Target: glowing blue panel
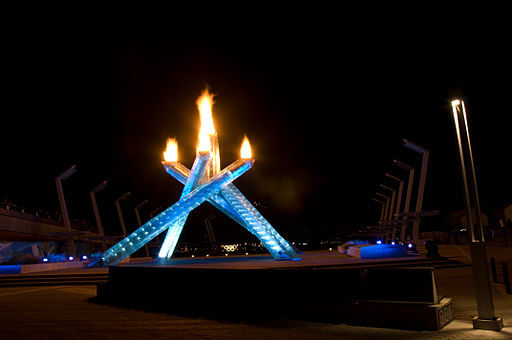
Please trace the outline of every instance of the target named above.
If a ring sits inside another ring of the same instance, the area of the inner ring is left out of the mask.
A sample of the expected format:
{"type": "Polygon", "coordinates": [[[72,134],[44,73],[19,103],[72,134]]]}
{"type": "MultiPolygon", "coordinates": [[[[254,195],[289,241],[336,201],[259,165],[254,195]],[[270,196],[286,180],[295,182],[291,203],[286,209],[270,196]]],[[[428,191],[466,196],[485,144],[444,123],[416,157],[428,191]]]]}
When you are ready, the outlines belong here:
{"type": "Polygon", "coordinates": [[[381,245],[374,245],[361,247],[360,254],[360,258],[363,259],[388,258],[393,257],[404,257],[408,256],[407,248],[402,245],[379,244],[381,245]]]}

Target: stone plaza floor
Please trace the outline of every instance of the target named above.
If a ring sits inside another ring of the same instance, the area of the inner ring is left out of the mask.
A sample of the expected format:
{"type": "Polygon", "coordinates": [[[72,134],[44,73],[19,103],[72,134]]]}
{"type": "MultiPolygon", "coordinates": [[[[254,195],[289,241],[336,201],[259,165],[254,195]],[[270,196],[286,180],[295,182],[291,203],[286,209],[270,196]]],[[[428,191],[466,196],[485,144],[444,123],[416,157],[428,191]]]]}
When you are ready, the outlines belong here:
{"type": "MultiPolygon", "coordinates": [[[[456,317],[454,321],[440,331],[418,331],[356,326],[308,321],[279,320],[238,321],[209,319],[126,308],[96,303],[94,299],[96,292],[96,286],[62,286],[10,287],[0,288],[0,339],[198,339],[392,339],[512,339],[512,295],[506,295],[502,284],[493,284],[494,300],[496,315],[503,317],[505,326],[500,332],[473,329],[471,320],[477,311],[474,293],[471,267],[435,269],[439,293],[453,298],[456,317]]],[[[441,255],[450,256],[458,256],[464,262],[464,248],[450,247],[440,247],[441,255]]],[[[496,254],[497,262],[508,261],[508,253],[490,247],[489,256],[496,254]]],[[[220,306],[220,308],[236,308],[236,306],[220,306]]],[[[244,301],[240,303],[257,303],[257,301],[244,301]]]]}

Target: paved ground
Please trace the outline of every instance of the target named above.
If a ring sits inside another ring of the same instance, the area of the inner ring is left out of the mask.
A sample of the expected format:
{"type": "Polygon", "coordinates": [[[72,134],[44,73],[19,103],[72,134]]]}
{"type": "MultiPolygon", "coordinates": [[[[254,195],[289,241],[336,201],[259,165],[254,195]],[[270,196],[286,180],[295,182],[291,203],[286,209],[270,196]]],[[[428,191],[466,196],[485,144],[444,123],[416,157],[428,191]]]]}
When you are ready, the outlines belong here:
{"type": "MultiPolygon", "coordinates": [[[[505,328],[499,332],[472,329],[471,319],[476,313],[471,267],[436,269],[439,292],[453,298],[457,319],[440,331],[414,331],[352,326],[339,324],[282,320],[262,321],[255,323],[204,319],[129,309],[94,303],[92,299],[96,294],[94,286],[13,287],[0,289],[0,339],[23,339],[27,338],[44,339],[201,339],[339,339],[512,339],[512,295],[506,295],[501,284],[493,285],[496,314],[504,318],[505,328]]],[[[508,247],[508,252],[498,249],[490,249],[489,256],[497,255],[497,262],[508,260],[512,253],[508,247]]],[[[446,255],[450,252],[464,258],[464,246],[460,250],[456,247],[446,248],[441,247],[441,254],[446,255]]],[[[226,308],[236,308],[236,306],[226,306],[226,308]]],[[[257,303],[255,300],[245,303],[257,303]]]]}

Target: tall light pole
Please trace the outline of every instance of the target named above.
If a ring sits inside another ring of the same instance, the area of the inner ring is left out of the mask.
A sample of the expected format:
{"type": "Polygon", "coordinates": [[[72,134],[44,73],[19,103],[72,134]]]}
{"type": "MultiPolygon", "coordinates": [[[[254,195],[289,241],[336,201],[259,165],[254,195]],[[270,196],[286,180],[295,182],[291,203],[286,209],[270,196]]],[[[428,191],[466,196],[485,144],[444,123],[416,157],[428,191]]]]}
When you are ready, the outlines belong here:
{"type": "MultiPolygon", "coordinates": [[[[396,226],[392,224],[393,216],[393,210],[395,202],[396,196],[396,190],[385,185],[381,184],[379,186],[384,189],[391,191],[392,195],[391,196],[391,200],[389,205],[389,209],[387,215],[387,219],[386,221],[388,225],[392,226],[391,231],[391,241],[395,241],[396,230],[396,226]]],[[[387,229],[386,234],[386,239],[388,239],[389,232],[387,229]]]]}
{"type": "Polygon", "coordinates": [[[385,202],[382,201],[375,198],[373,198],[371,199],[381,205],[381,208],[380,221],[382,221],[384,217],[385,207],[385,202]]]}
{"type": "MultiPolygon", "coordinates": [[[[414,181],[415,171],[414,167],[402,162],[397,160],[393,160],[394,165],[400,168],[409,172],[409,177],[408,181],[407,188],[405,203],[403,212],[404,214],[404,219],[409,218],[405,215],[409,212],[411,199],[413,183],[414,181]]],[[[407,226],[404,222],[401,227],[400,238],[401,243],[406,241],[406,226],[407,226]]]]}
{"type": "Polygon", "coordinates": [[[70,168],[55,178],[55,179],[59,201],[65,227],[68,233],[70,233],[70,237],[68,243],[72,256],[76,259],[76,249],[73,237],[71,233],[72,233],[71,225],[65,201],[64,194],[62,186],[62,181],[68,178],[75,173],[77,168],[76,165],[72,165],[70,168]]]}
{"type": "Polygon", "coordinates": [[[489,271],[487,261],[487,254],[484,236],[476,177],[470,139],[466,113],[464,102],[460,100],[453,100],[451,104],[456,133],[459,152],[464,190],[465,204],[471,239],[470,246],[470,251],[474,278],[478,312],[478,316],[473,319],[473,327],[481,329],[500,330],[503,328],[503,318],[495,316],[489,271]],[[476,223],[473,223],[471,198],[473,202],[476,212],[476,223]],[[468,183],[468,176],[470,181],[471,191],[468,183]]]}
{"type": "Polygon", "coordinates": [[[121,226],[124,238],[125,237],[127,236],[127,232],[125,223],[121,208],[120,203],[121,202],[127,199],[131,194],[131,192],[128,192],[126,193],[117,199],[115,201],[117,211],[121,226]]]}
{"type": "MultiPolygon", "coordinates": [[[[149,202],[148,200],[144,200],[144,201],[135,206],[135,208],[134,209],[138,225],[138,227],[142,226],[142,223],[139,211],[139,209],[145,205],[149,202]]],[[[145,249],[146,257],[149,257],[150,255],[149,249],[147,244],[144,245],[145,249]]]]}
{"type": "Polygon", "coordinates": [[[384,221],[388,220],[388,216],[389,208],[390,197],[387,196],[379,192],[376,192],[376,195],[386,200],[385,207],[385,209],[383,219],[382,221],[384,221]]]}
{"type": "MultiPolygon", "coordinates": [[[[393,219],[396,221],[399,219],[399,215],[400,211],[402,197],[404,181],[386,172],[385,176],[399,182],[399,187],[396,202],[395,214],[393,219]]],[[[394,242],[396,238],[397,225],[393,223],[392,234],[392,238],[394,242]]]]}
{"type": "Polygon", "coordinates": [[[106,244],[104,236],[104,228],[103,228],[95,195],[107,186],[108,182],[105,180],[97,186],[90,191],[90,196],[93,209],[95,216],[96,222],[98,229],[98,233],[101,235],[102,251],[106,251],[106,244]]]}
{"type": "MultiPolygon", "coordinates": [[[[407,140],[403,138],[404,146],[412,150],[422,154],[422,164],[420,174],[416,204],[416,210],[415,210],[417,214],[421,213],[424,194],[424,191],[428,166],[429,154],[429,150],[422,147],[407,140]]],[[[417,215],[413,224],[413,242],[417,245],[419,242],[419,228],[420,222],[419,215],[417,215]]]]}
{"type": "Polygon", "coordinates": [[[396,196],[396,190],[385,185],[381,184],[379,186],[384,189],[391,191],[392,194],[388,212],[387,215],[388,216],[387,220],[389,221],[393,219],[393,210],[395,202],[396,196]]]}
{"type": "MultiPolygon", "coordinates": [[[[385,199],[386,201],[385,207],[384,218],[382,221],[381,226],[381,230],[384,230],[382,231],[386,230],[385,225],[385,221],[388,221],[388,217],[390,201],[390,197],[387,196],[379,192],[376,192],[376,195],[380,197],[385,199]]],[[[384,241],[387,241],[388,232],[386,231],[385,231],[384,236],[384,241]]]]}
{"type": "Polygon", "coordinates": [[[385,176],[399,182],[399,187],[396,201],[395,216],[395,220],[398,220],[398,215],[400,212],[401,203],[402,199],[403,192],[404,182],[403,180],[388,173],[386,173],[385,176]]]}

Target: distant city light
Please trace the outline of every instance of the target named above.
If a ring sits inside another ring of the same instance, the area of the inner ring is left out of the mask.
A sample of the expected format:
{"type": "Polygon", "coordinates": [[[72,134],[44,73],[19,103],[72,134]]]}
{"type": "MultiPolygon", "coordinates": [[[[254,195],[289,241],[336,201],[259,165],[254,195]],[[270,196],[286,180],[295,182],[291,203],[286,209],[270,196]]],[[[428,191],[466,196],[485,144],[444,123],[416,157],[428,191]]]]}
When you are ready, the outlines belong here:
{"type": "Polygon", "coordinates": [[[43,261],[44,263],[48,262],[48,257],[47,259],[46,257],[42,259],[42,263],[43,261]]]}
{"type": "Polygon", "coordinates": [[[380,244],[378,245],[382,244],[382,241],[381,240],[377,240],[376,244],[380,244]]]}
{"type": "Polygon", "coordinates": [[[409,243],[408,246],[408,248],[412,248],[413,247],[412,243],[409,243]]]}
{"type": "Polygon", "coordinates": [[[87,258],[87,255],[83,255],[82,258],[82,260],[87,260],[88,256],[87,258]]]}
{"type": "Polygon", "coordinates": [[[74,259],[74,257],[73,256],[69,256],[68,259],[69,261],[73,261],[74,259]]]}
{"type": "Polygon", "coordinates": [[[395,242],[393,241],[392,240],[391,245],[395,245],[395,242]]]}

